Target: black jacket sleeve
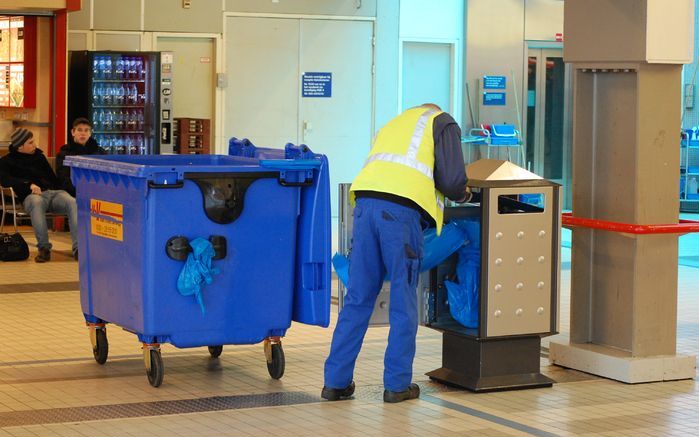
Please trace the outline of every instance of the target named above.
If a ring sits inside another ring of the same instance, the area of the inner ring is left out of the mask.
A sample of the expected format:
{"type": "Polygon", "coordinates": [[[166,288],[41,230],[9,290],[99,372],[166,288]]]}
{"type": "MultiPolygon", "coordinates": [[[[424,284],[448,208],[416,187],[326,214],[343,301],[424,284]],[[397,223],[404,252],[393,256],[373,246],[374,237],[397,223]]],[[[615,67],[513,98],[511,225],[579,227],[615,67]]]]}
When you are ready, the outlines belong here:
{"type": "Polygon", "coordinates": [[[0,160],[0,184],[4,187],[12,187],[19,199],[23,199],[31,193],[30,186],[32,182],[28,179],[14,175],[11,167],[9,163],[9,157],[6,157],[0,160]]]}
{"type": "Polygon", "coordinates": [[[465,189],[467,181],[461,144],[461,132],[459,127],[455,120],[447,113],[443,113],[435,118],[433,125],[433,131],[435,147],[435,158],[434,173],[435,187],[448,198],[454,201],[461,201],[464,197],[465,189]]]}
{"type": "Polygon", "coordinates": [[[70,168],[64,165],[64,161],[67,154],[66,150],[67,146],[63,146],[60,150],[56,158],[56,173],[59,183],[59,187],[75,197],[75,189],[71,182],[70,175],[70,168]]]}

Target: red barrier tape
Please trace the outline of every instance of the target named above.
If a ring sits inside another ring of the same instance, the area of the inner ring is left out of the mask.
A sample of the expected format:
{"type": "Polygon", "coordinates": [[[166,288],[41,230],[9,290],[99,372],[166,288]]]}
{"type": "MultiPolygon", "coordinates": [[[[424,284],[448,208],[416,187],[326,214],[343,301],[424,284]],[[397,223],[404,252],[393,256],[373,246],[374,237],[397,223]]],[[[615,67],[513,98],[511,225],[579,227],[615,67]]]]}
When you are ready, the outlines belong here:
{"type": "Polygon", "coordinates": [[[615,222],[577,217],[573,217],[571,213],[562,213],[562,222],[563,226],[575,227],[576,226],[615,232],[644,235],[651,234],[682,234],[699,232],[699,221],[685,220],[679,220],[678,224],[640,225],[615,222]]]}

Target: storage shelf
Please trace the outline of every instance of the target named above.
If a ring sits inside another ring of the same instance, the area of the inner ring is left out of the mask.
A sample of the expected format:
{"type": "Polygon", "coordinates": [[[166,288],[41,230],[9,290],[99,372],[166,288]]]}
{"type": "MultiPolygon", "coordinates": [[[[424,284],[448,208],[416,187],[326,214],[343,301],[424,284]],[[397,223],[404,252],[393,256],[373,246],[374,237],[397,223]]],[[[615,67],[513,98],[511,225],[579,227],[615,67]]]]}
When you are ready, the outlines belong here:
{"type": "Polygon", "coordinates": [[[92,78],[93,82],[102,83],[145,83],[145,79],[96,79],[92,78]]]}
{"type": "Polygon", "coordinates": [[[699,182],[699,165],[696,164],[699,162],[699,141],[696,137],[696,132],[692,130],[686,130],[687,135],[690,139],[684,138],[680,143],[681,152],[680,175],[680,209],[683,210],[683,205],[695,204],[699,202],[699,192],[695,192],[696,189],[690,191],[690,186],[696,187],[699,182]]]}
{"type": "Polygon", "coordinates": [[[114,130],[116,131],[93,131],[94,134],[143,134],[146,132],[142,130],[138,131],[137,131],[136,131],[114,130]]]}
{"type": "Polygon", "coordinates": [[[95,109],[108,109],[129,108],[137,108],[135,109],[142,108],[140,109],[145,108],[145,105],[93,105],[92,108],[95,109]]]}

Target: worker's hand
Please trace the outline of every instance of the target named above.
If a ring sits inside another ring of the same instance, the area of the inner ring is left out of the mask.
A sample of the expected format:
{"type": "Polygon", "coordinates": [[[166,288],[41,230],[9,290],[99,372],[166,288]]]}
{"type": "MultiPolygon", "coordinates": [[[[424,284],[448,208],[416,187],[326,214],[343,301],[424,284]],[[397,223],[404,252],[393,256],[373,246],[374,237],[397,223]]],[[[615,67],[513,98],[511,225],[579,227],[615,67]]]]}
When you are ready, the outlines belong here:
{"type": "Polygon", "coordinates": [[[468,203],[471,199],[473,195],[473,194],[468,186],[465,186],[464,189],[464,194],[463,198],[456,202],[459,203],[468,203]]]}
{"type": "Polygon", "coordinates": [[[41,188],[38,186],[34,184],[31,184],[30,187],[32,194],[35,194],[40,195],[42,192],[41,188]]]}

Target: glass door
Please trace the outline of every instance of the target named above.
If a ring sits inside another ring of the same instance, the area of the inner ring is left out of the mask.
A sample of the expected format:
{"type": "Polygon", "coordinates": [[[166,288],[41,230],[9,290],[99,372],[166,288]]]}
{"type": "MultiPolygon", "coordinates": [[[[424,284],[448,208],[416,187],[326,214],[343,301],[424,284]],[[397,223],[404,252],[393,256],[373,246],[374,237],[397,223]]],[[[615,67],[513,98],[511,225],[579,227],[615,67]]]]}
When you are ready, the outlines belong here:
{"type": "Polygon", "coordinates": [[[526,65],[527,93],[525,113],[526,167],[535,173],[564,186],[564,209],[569,207],[569,189],[571,177],[570,153],[571,113],[571,91],[572,87],[570,70],[563,61],[562,48],[534,48],[529,46],[526,65]]]}

